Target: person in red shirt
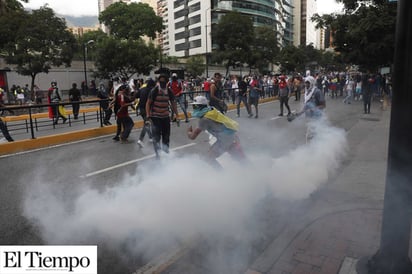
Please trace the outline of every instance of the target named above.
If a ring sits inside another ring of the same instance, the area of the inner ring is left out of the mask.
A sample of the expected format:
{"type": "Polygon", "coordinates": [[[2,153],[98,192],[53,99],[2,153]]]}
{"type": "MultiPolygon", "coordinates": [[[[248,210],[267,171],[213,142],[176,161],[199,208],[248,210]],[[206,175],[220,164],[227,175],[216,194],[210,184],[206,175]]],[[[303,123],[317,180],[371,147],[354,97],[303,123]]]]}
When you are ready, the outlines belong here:
{"type": "Polygon", "coordinates": [[[183,86],[181,81],[177,78],[177,74],[173,72],[171,80],[168,84],[168,86],[172,91],[175,97],[175,101],[179,104],[185,116],[185,122],[187,123],[189,121],[188,118],[185,101],[185,97],[183,93],[183,86]]]}
{"type": "Polygon", "coordinates": [[[211,82],[210,84],[210,79],[205,79],[204,83],[203,84],[203,89],[205,93],[205,98],[206,96],[207,100],[210,100],[210,88],[211,82]]]}
{"type": "Polygon", "coordinates": [[[133,129],[134,125],[134,123],[128,112],[128,107],[132,105],[134,101],[134,98],[130,98],[128,90],[129,90],[127,85],[123,85],[119,87],[119,89],[118,94],[116,98],[116,103],[118,104],[119,108],[116,115],[118,120],[121,124],[123,129],[122,133],[121,131],[120,139],[122,143],[129,143],[128,138],[132,129],[133,129]]]}

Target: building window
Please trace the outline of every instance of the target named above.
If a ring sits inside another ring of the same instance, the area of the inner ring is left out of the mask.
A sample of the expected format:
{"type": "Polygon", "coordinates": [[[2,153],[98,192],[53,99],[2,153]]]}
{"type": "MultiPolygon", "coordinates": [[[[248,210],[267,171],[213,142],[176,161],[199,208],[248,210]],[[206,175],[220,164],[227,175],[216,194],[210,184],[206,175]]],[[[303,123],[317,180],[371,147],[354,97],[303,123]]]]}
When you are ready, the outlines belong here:
{"type": "Polygon", "coordinates": [[[189,7],[189,13],[192,13],[201,9],[200,2],[197,3],[190,6],[189,7]]]}
{"type": "Polygon", "coordinates": [[[195,15],[197,16],[194,16],[190,18],[189,19],[189,25],[192,25],[200,22],[201,20],[201,16],[199,15],[195,15]]]}
{"type": "Polygon", "coordinates": [[[201,47],[201,39],[197,39],[199,40],[190,41],[189,46],[190,44],[190,48],[197,48],[201,47]]]}
{"type": "Polygon", "coordinates": [[[175,23],[175,29],[183,28],[184,27],[188,26],[188,20],[186,19],[184,20],[183,20],[179,22],[175,23]]]}
{"type": "Polygon", "coordinates": [[[177,19],[188,15],[188,10],[184,9],[179,11],[178,11],[174,13],[174,19],[177,19]]]}
{"type": "Polygon", "coordinates": [[[174,7],[175,9],[183,5],[184,5],[185,0],[176,0],[178,1],[174,1],[174,7]]]}
{"type": "Polygon", "coordinates": [[[188,43],[185,42],[185,43],[176,44],[175,47],[175,51],[183,51],[189,49],[189,47],[188,43]]]}
{"type": "Polygon", "coordinates": [[[193,29],[192,28],[189,32],[189,35],[192,36],[200,35],[201,33],[201,27],[197,27],[193,29]]]}
{"type": "Polygon", "coordinates": [[[188,33],[185,31],[177,33],[175,35],[175,40],[177,40],[184,39],[189,37],[188,33]]]}

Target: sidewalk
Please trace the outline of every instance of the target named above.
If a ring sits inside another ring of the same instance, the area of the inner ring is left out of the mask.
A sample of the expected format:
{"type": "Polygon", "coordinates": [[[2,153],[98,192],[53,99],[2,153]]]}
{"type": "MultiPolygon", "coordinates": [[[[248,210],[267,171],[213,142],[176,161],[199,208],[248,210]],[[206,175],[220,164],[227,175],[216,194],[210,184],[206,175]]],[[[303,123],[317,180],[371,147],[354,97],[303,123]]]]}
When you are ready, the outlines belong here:
{"type": "MultiPolygon", "coordinates": [[[[105,135],[114,134],[116,131],[116,126],[114,120],[114,113],[111,120],[114,125],[101,127],[100,123],[97,119],[94,121],[89,121],[85,124],[81,123],[77,123],[70,127],[66,124],[58,124],[55,129],[51,128],[35,132],[36,139],[30,139],[30,133],[19,135],[15,135],[11,134],[15,142],[5,142],[7,141],[0,142],[0,156],[3,155],[46,147],[76,141],[92,138],[105,135]]],[[[144,125],[141,117],[137,118],[130,110],[130,114],[135,123],[135,128],[140,128],[144,125]]],[[[277,100],[277,97],[270,97],[272,98],[260,99],[260,103],[262,103],[277,100]]],[[[229,104],[227,109],[231,110],[236,108],[237,105],[229,104]]],[[[179,117],[181,120],[185,118],[181,111],[179,117]]],[[[188,111],[189,118],[191,116],[190,110],[188,111]]]]}
{"type": "Polygon", "coordinates": [[[349,159],[334,180],[323,189],[313,195],[306,205],[306,209],[301,218],[294,221],[287,226],[254,262],[248,269],[247,274],[271,273],[276,274],[306,274],[311,273],[332,274],[337,273],[342,274],[357,273],[356,268],[358,260],[374,255],[379,247],[384,192],[386,177],[387,154],[389,134],[390,111],[379,111],[379,113],[371,114],[362,118],[348,133],[349,146],[351,150],[348,155],[349,159]]]}

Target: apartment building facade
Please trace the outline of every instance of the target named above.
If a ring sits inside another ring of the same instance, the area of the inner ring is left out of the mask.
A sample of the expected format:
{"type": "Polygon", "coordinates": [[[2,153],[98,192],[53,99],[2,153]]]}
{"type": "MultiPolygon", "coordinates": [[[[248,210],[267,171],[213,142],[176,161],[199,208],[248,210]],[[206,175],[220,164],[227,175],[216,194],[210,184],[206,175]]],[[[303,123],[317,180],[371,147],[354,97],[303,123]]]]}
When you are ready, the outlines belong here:
{"type": "Polygon", "coordinates": [[[213,25],[217,24],[222,16],[231,11],[236,11],[252,18],[254,26],[267,26],[273,29],[277,36],[278,42],[280,46],[293,43],[293,6],[290,0],[235,0],[231,1],[221,0],[158,0],[158,15],[163,18],[165,28],[159,39],[159,43],[165,55],[181,57],[186,57],[194,55],[204,54],[211,51],[214,47],[212,33],[213,25]]]}

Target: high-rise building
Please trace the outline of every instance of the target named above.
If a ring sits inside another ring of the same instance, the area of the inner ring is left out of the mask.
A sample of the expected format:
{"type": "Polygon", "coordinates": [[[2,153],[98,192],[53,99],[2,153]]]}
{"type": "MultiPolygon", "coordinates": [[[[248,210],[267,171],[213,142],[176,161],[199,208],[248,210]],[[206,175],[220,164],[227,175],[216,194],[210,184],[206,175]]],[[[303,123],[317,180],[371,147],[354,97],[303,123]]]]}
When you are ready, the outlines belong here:
{"type": "Polygon", "coordinates": [[[217,24],[222,16],[231,11],[236,11],[251,17],[253,22],[254,26],[267,26],[273,29],[277,36],[279,46],[293,43],[293,6],[290,0],[231,0],[233,1],[219,0],[158,0],[158,15],[163,17],[165,29],[159,39],[161,45],[164,53],[171,56],[186,57],[194,55],[203,54],[212,50],[213,43],[211,33],[212,29],[212,25],[217,24]]]}
{"type": "Polygon", "coordinates": [[[321,39],[320,35],[320,31],[315,29],[315,23],[311,21],[311,17],[316,13],[317,9],[316,0],[293,0],[293,4],[294,8],[293,10],[294,18],[294,44],[295,46],[312,44],[315,48],[321,48],[320,43],[321,39]]]}

